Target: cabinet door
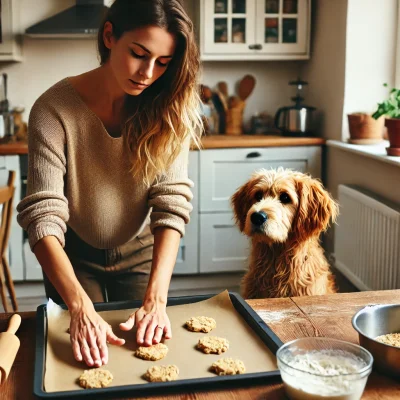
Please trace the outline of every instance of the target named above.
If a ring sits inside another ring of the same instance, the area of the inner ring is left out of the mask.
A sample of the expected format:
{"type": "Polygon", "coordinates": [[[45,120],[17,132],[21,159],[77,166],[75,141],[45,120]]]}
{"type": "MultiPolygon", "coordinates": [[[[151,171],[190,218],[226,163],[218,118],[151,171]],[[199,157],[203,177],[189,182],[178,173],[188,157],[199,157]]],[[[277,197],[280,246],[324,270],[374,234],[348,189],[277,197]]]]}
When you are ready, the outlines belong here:
{"type": "Polygon", "coordinates": [[[186,226],[185,235],[181,240],[176,263],[174,270],[174,274],[185,274],[198,273],[198,195],[199,197],[198,191],[199,181],[198,176],[199,170],[198,166],[199,160],[199,151],[191,151],[189,155],[189,168],[188,173],[189,177],[194,183],[194,187],[192,188],[193,196],[192,204],[193,206],[193,210],[190,215],[190,223],[186,226]]]}
{"type": "Polygon", "coordinates": [[[217,214],[204,214],[200,215],[200,273],[226,272],[243,271],[247,265],[247,259],[249,254],[250,242],[246,236],[242,235],[238,228],[234,222],[232,213],[219,213],[217,214]]]}
{"type": "Polygon", "coordinates": [[[310,14],[310,0],[257,0],[256,23],[256,44],[262,46],[258,53],[260,54],[281,55],[304,55],[308,54],[310,14]]]}
{"type": "Polygon", "coordinates": [[[0,3],[1,8],[0,17],[0,61],[22,61],[21,52],[20,34],[17,31],[19,23],[19,0],[1,0],[0,3]]]}
{"type": "Polygon", "coordinates": [[[13,52],[13,46],[14,46],[13,42],[12,21],[12,4],[11,0],[1,0],[1,8],[0,23],[1,21],[0,30],[0,54],[9,54],[13,52]]]}
{"type": "Polygon", "coordinates": [[[207,150],[200,153],[200,213],[207,212],[231,212],[230,199],[236,190],[248,180],[254,171],[263,168],[268,169],[282,167],[304,172],[309,172],[315,177],[320,177],[321,149],[315,146],[303,147],[262,148],[207,150]]]}
{"type": "Polygon", "coordinates": [[[214,55],[227,55],[251,54],[256,51],[250,48],[255,44],[255,28],[254,24],[255,12],[255,4],[256,0],[202,0],[201,15],[201,46],[203,54],[214,55]]]}

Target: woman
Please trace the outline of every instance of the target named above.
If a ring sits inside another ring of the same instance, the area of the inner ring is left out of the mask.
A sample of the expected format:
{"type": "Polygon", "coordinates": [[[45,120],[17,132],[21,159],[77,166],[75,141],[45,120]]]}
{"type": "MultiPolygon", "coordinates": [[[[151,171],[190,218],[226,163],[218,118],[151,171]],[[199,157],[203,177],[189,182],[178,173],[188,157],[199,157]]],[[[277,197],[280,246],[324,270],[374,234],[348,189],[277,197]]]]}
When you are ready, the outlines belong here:
{"type": "Polygon", "coordinates": [[[201,122],[198,112],[197,76],[199,68],[199,59],[191,22],[178,0],[116,0],[108,11],[98,35],[100,67],[81,75],[63,79],[41,95],[32,108],[29,121],[29,167],[27,196],[18,206],[18,221],[28,233],[31,247],[43,269],[47,296],[67,304],[71,316],[70,333],[74,357],[79,361],[83,360],[90,366],[100,366],[108,362],[107,342],[121,346],[125,341],[116,336],[110,327],[94,310],[93,302],[144,298],[141,308],[119,327],[126,331],[137,325],[137,343],[149,346],[171,336],[171,327],[166,311],[167,292],[185,222],[189,221],[192,182],[186,177],[190,139],[198,143],[196,133],[200,132],[201,122]],[[145,227],[149,219],[151,228],[145,227]]]}

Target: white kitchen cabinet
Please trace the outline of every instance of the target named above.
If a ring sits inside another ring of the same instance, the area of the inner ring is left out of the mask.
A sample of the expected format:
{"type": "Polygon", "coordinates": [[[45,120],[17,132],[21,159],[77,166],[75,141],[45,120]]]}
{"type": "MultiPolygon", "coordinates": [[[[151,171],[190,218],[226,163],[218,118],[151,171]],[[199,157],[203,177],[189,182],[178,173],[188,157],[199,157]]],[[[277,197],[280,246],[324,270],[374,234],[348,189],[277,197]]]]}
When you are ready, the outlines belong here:
{"type": "Polygon", "coordinates": [[[0,61],[22,61],[22,36],[19,30],[20,28],[20,0],[1,0],[0,27],[0,61]]]}
{"type": "Polygon", "coordinates": [[[19,281],[24,279],[24,269],[22,245],[23,245],[23,232],[17,221],[17,214],[16,207],[20,200],[21,196],[20,173],[19,157],[16,155],[11,156],[0,156],[0,186],[7,185],[9,171],[15,171],[16,175],[15,180],[15,189],[13,203],[12,218],[8,249],[8,258],[11,274],[14,281],[19,281]]]}
{"type": "Polygon", "coordinates": [[[240,233],[239,229],[235,224],[230,199],[236,190],[248,180],[254,171],[263,168],[267,169],[282,167],[308,173],[317,178],[321,178],[321,146],[301,146],[297,147],[282,147],[208,150],[200,152],[200,198],[199,202],[200,222],[200,261],[199,265],[200,273],[239,271],[246,269],[247,259],[250,253],[250,246],[249,239],[240,233]]]}
{"type": "Polygon", "coordinates": [[[320,177],[321,149],[319,146],[301,146],[297,147],[248,148],[238,149],[226,149],[208,150],[200,152],[200,197],[199,208],[201,213],[206,212],[231,212],[230,197],[235,191],[250,178],[251,174],[256,170],[263,168],[274,168],[283,167],[310,173],[316,177],[320,177]]]}
{"type": "Polygon", "coordinates": [[[309,55],[311,11],[311,0],[201,0],[200,7],[200,48],[202,60],[285,60],[308,59],[309,55]]]}
{"type": "Polygon", "coordinates": [[[174,275],[181,274],[189,274],[198,273],[198,243],[199,245],[198,236],[199,225],[198,202],[199,192],[198,188],[199,184],[199,165],[198,167],[199,159],[199,151],[191,151],[189,155],[189,166],[188,173],[189,177],[194,183],[194,187],[192,188],[193,196],[192,204],[193,210],[190,215],[190,223],[186,227],[185,235],[181,240],[180,246],[174,271],[174,275]]]}
{"type": "Polygon", "coordinates": [[[209,213],[200,215],[200,273],[227,272],[243,271],[246,268],[250,245],[248,238],[241,234],[238,228],[234,222],[232,213],[222,213],[214,214],[209,213]]]}

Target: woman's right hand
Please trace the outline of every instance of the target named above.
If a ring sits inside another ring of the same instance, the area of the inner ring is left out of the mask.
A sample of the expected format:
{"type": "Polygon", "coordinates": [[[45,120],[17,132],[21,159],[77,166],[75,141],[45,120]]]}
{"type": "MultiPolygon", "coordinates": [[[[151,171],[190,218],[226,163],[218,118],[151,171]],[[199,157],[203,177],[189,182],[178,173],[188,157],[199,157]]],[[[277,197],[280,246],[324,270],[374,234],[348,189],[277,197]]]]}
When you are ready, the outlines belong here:
{"type": "Polygon", "coordinates": [[[80,361],[84,360],[87,365],[99,367],[108,363],[108,350],[107,343],[120,346],[124,344],[125,340],[116,336],[113,332],[111,327],[95,310],[92,304],[79,307],[70,311],[71,320],[70,325],[70,337],[73,353],[76,360],[80,361]]]}

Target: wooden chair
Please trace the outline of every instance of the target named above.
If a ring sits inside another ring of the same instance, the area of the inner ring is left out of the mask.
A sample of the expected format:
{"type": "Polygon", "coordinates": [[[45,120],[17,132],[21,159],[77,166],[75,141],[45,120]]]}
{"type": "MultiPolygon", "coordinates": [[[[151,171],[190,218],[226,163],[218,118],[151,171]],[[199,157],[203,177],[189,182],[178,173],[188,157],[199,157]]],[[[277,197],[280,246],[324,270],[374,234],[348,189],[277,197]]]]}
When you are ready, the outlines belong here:
{"type": "Polygon", "coordinates": [[[14,192],[15,190],[14,184],[16,175],[15,171],[9,171],[8,181],[7,186],[0,187],[0,204],[2,208],[1,211],[0,234],[0,292],[1,298],[5,312],[9,312],[8,302],[5,289],[7,287],[11,300],[13,311],[17,311],[18,309],[14,286],[6,254],[10,234],[12,217],[14,192]]]}

